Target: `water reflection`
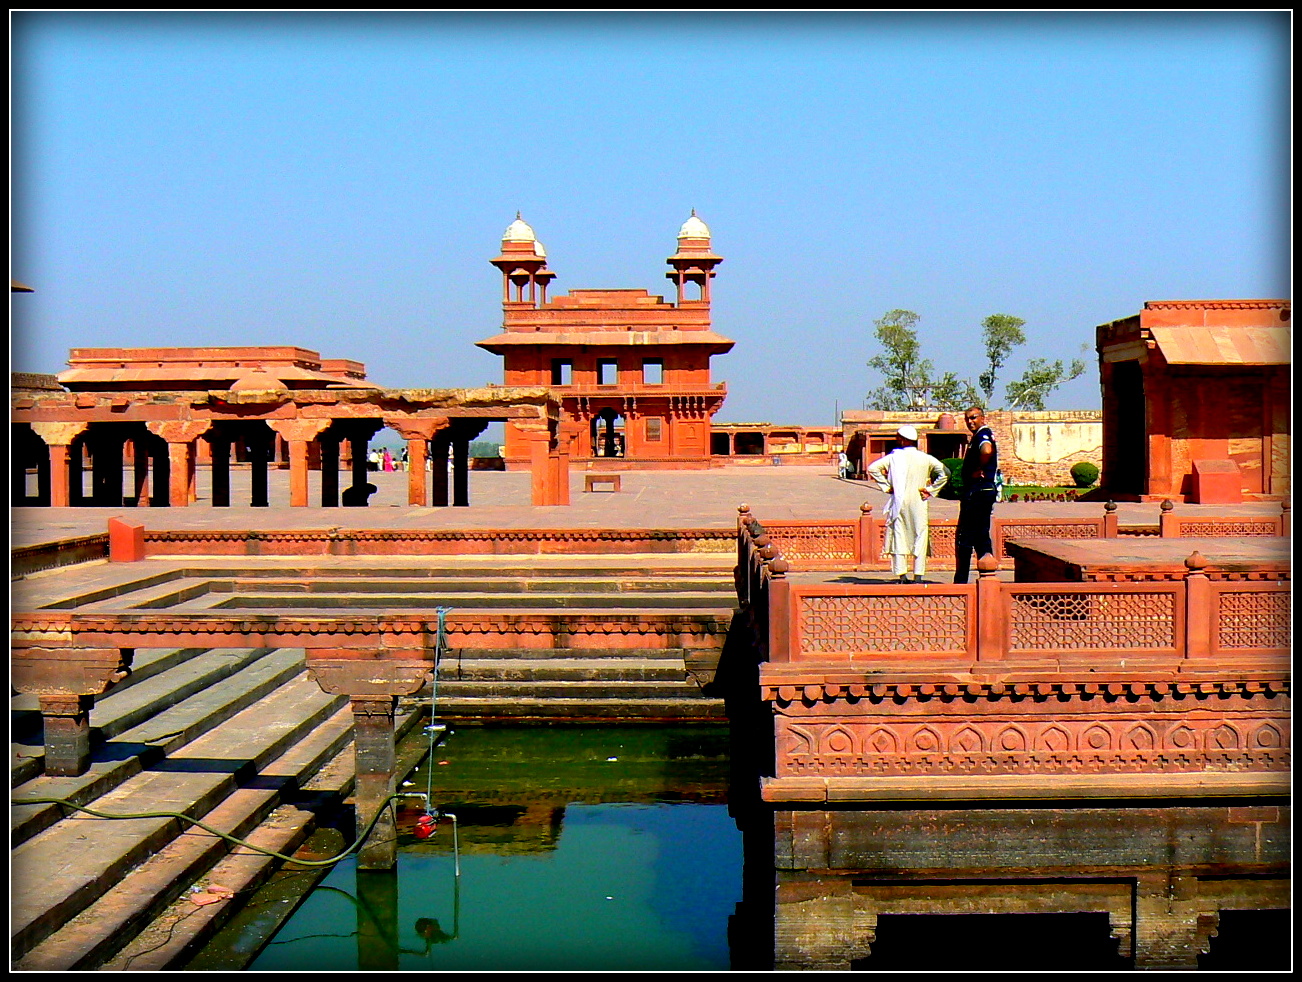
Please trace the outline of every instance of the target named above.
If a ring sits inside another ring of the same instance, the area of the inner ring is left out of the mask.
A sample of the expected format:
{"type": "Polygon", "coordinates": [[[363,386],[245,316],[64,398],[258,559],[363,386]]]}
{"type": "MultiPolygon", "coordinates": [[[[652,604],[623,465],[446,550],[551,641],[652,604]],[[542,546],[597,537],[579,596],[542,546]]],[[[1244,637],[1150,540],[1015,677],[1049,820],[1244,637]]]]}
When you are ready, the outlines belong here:
{"type": "Polygon", "coordinates": [[[456,814],[462,876],[454,875],[452,824],[443,821],[428,839],[415,835],[424,806],[406,807],[398,812],[399,856],[397,874],[357,871],[351,863],[335,868],[250,967],[256,969],[701,970],[729,968],[726,925],[740,898],[741,836],[726,810],[727,736],[716,727],[610,729],[581,728],[463,729],[438,750],[428,768],[411,776],[413,790],[432,786],[439,811],[456,814]]]}
{"type": "Polygon", "coordinates": [[[458,879],[451,822],[442,821],[427,839],[415,834],[425,807],[414,802],[398,812],[399,861],[396,873],[358,872],[350,862],[332,871],[250,967],[261,970],[845,970],[1111,970],[1135,968],[1287,968],[1289,961],[1289,810],[1286,802],[1174,802],[1144,805],[1079,801],[1028,807],[955,804],[942,808],[780,808],[755,801],[753,781],[737,771],[730,801],[728,735],[712,727],[537,728],[462,729],[411,780],[412,791],[432,787],[435,807],[457,816],[458,879]]]}

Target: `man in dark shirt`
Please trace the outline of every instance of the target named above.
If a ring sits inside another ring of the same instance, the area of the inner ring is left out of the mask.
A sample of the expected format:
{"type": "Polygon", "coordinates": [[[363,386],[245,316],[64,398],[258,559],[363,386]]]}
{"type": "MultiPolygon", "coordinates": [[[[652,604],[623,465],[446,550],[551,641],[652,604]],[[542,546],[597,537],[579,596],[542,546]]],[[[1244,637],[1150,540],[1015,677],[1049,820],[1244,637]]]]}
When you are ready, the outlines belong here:
{"type": "Polygon", "coordinates": [[[965,422],[972,435],[962,466],[962,487],[956,539],[956,567],[954,583],[967,583],[972,552],[976,552],[978,559],[993,552],[990,530],[993,506],[997,494],[996,477],[998,466],[998,452],[993,433],[985,424],[984,410],[974,405],[965,411],[965,422]]]}

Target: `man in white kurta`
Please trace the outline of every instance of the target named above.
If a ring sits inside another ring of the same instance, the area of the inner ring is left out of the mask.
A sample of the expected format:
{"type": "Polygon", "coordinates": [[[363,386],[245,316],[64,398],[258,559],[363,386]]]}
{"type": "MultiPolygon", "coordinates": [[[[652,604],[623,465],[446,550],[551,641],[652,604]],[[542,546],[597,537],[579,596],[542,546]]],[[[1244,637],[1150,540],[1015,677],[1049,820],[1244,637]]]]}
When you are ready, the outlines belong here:
{"type": "Polygon", "coordinates": [[[876,461],[867,468],[867,475],[882,491],[890,495],[886,508],[886,527],[885,552],[891,555],[892,573],[901,582],[909,582],[906,575],[907,557],[913,555],[914,582],[920,582],[925,574],[926,557],[929,549],[928,499],[936,494],[948,481],[948,473],[940,461],[917,448],[918,434],[913,426],[901,426],[897,433],[901,446],[876,461]]]}

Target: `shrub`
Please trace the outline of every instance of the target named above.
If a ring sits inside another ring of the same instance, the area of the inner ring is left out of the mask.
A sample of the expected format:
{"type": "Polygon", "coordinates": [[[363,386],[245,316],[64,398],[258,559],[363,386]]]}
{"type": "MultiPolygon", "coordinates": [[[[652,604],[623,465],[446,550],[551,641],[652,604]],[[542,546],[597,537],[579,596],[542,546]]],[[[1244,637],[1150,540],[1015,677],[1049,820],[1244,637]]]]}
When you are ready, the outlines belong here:
{"type": "Polygon", "coordinates": [[[1099,469],[1095,464],[1086,461],[1082,461],[1073,465],[1070,469],[1070,475],[1078,488],[1087,488],[1093,486],[1098,479],[1099,469]]]}
{"type": "Polygon", "coordinates": [[[947,499],[959,499],[962,486],[962,470],[963,460],[959,458],[946,458],[941,461],[948,473],[949,477],[948,483],[941,490],[938,496],[947,499]]]}

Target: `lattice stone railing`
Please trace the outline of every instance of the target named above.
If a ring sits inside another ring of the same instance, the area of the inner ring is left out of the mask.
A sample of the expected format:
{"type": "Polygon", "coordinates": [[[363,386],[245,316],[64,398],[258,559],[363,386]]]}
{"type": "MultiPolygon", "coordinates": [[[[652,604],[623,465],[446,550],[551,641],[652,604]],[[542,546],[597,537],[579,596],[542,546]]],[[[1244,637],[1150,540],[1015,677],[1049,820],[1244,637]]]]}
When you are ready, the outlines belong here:
{"type": "Polygon", "coordinates": [[[857,524],[848,522],[833,522],[821,524],[769,523],[765,528],[784,558],[791,562],[842,562],[851,565],[859,563],[857,539],[857,524]]]}
{"type": "Polygon", "coordinates": [[[1286,649],[1290,646],[1291,630],[1290,594],[1285,592],[1241,592],[1223,589],[1218,594],[1217,622],[1218,626],[1217,644],[1220,649],[1286,649]]]}
{"type": "Polygon", "coordinates": [[[1008,557],[1004,544],[1009,539],[1033,537],[1043,537],[1059,539],[1094,539],[1102,537],[1103,533],[1100,521],[1076,522],[1049,521],[1032,523],[1027,522],[1017,523],[996,520],[994,524],[995,546],[1001,556],[1008,557]]]}
{"type": "Polygon", "coordinates": [[[1272,537],[1280,535],[1279,522],[1273,519],[1255,521],[1251,520],[1222,520],[1204,521],[1181,519],[1179,523],[1180,535],[1188,537],[1272,537]]]}
{"type": "Polygon", "coordinates": [[[922,595],[832,596],[798,595],[799,636],[798,649],[799,653],[888,652],[949,653],[966,651],[969,643],[969,600],[965,594],[940,594],[922,595]]]}
{"type": "Polygon", "coordinates": [[[1009,652],[1028,651],[1138,650],[1162,653],[1174,652],[1179,646],[1176,617],[1180,599],[1175,590],[1161,592],[1141,591],[1094,592],[1079,588],[1070,591],[1010,590],[1007,643],[1009,652]]]}

